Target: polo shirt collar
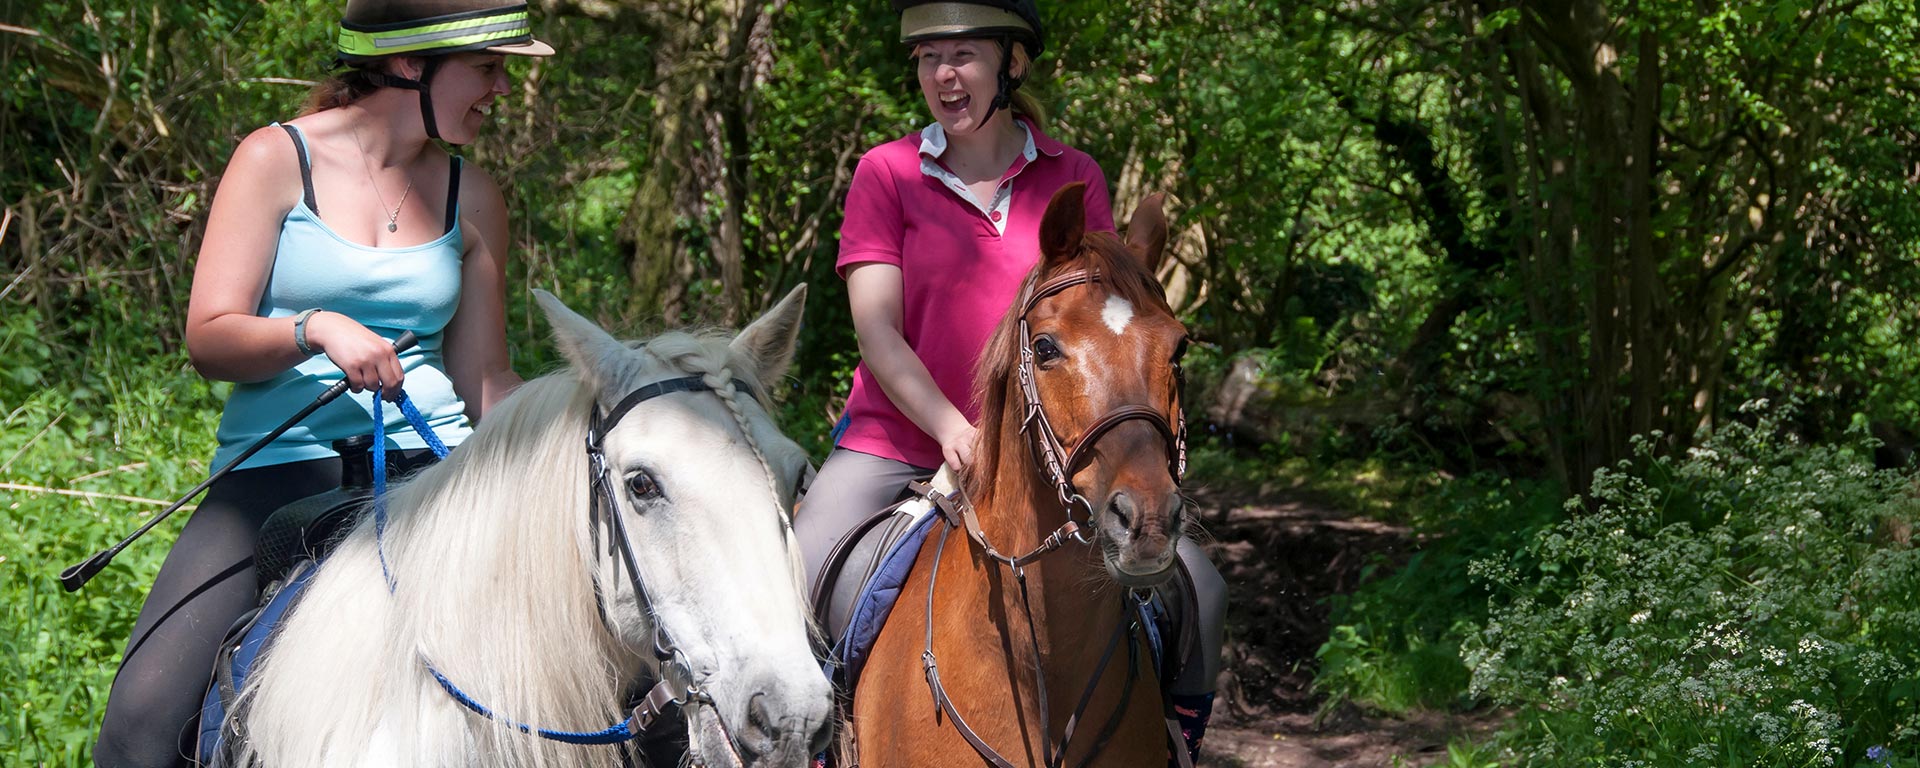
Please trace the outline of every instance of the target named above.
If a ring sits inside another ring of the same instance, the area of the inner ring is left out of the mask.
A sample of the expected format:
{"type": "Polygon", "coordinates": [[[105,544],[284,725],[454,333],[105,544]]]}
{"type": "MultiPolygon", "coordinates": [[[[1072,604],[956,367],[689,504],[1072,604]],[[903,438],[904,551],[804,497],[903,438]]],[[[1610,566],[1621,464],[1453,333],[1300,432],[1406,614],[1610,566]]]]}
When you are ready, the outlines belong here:
{"type": "MultiPolygon", "coordinates": [[[[1044,154],[1050,157],[1059,157],[1063,152],[1065,147],[1033,126],[1030,121],[1022,117],[1016,117],[1015,122],[1026,132],[1026,140],[1021,156],[1029,162],[1037,158],[1037,154],[1044,154]]],[[[943,155],[948,145],[948,138],[942,125],[935,120],[920,131],[919,153],[925,157],[937,159],[943,155]]]]}

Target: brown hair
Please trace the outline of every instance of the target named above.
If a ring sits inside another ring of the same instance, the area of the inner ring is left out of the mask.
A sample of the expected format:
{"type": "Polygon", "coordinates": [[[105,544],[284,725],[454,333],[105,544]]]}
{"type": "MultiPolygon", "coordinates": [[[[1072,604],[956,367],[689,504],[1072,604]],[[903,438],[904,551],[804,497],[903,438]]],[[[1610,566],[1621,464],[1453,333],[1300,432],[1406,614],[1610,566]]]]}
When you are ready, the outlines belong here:
{"type": "Polygon", "coordinates": [[[356,67],[329,76],[312,88],[297,116],[303,116],[351,104],[380,88],[369,77],[370,70],[365,67],[356,67]]]}

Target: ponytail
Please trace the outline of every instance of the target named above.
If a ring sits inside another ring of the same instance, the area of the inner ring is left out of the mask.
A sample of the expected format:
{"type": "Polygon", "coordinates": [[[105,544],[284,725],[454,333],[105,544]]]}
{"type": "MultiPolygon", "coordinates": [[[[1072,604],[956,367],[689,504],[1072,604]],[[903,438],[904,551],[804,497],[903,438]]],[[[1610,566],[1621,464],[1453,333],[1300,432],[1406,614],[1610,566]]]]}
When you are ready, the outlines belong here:
{"type": "Polygon", "coordinates": [[[367,69],[353,68],[330,76],[316,85],[309,93],[298,115],[303,116],[352,104],[380,88],[372,80],[367,69]]]}

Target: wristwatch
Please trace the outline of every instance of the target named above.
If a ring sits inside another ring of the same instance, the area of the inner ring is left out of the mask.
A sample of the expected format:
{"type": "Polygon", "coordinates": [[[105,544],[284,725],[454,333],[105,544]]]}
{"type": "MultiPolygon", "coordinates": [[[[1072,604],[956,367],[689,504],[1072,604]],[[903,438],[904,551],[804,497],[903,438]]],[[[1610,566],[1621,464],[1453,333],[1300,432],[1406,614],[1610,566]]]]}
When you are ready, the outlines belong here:
{"type": "Polygon", "coordinates": [[[294,339],[296,346],[301,353],[308,356],[312,356],[318,353],[308,345],[306,337],[306,324],[313,315],[322,310],[316,307],[304,310],[296,315],[294,323],[294,339]]]}

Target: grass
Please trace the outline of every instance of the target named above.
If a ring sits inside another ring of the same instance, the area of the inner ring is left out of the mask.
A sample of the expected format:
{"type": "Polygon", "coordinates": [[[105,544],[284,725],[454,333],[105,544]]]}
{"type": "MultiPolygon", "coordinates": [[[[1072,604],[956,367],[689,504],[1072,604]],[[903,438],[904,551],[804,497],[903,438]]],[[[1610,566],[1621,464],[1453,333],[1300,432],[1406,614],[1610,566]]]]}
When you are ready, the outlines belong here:
{"type": "Polygon", "coordinates": [[[0,765],[90,766],[91,745],[120,654],[145,593],[185,515],[178,515],[123,552],[79,594],[67,594],[56,580],[59,571],[125,535],[163,508],[163,504],[128,499],[166,500],[204,478],[217,418],[216,390],[172,359],[141,367],[118,367],[106,360],[81,384],[63,383],[0,402],[0,542],[0,680],[0,765]]]}

